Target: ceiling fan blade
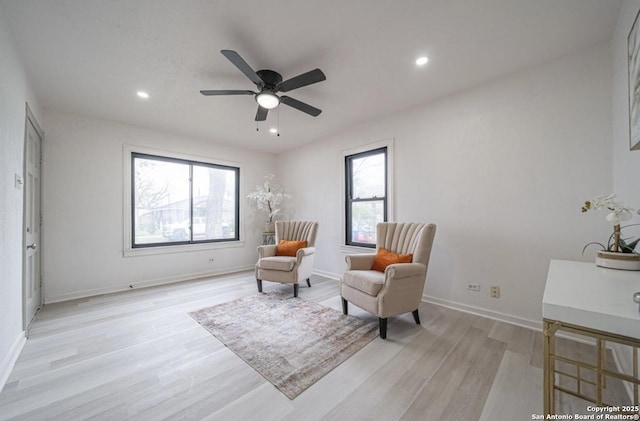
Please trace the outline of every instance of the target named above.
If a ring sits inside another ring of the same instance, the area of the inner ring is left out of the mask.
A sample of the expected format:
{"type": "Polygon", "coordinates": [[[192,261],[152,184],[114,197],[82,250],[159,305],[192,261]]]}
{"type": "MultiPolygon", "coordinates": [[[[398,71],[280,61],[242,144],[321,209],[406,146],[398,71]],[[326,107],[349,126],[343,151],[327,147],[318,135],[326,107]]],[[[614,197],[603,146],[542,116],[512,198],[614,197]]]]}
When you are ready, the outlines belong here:
{"type": "Polygon", "coordinates": [[[323,111],[321,110],[302,102],[290,97],[286,96],[280,96],[280,102],[306,113],[312,116],[316,117],[323,111]]]}
{"type": "Polygon", "coordinates": [[[206,96],[219,95],[255,95],[255,92],[247,90],[201,90],[200,93],[206,96]]]}
{"type": "Polygon", "coordinates": [[[265,121],[267,117],[268,113],[269,110],[260,106],[259,106],[256,114],[255,121],[265,121]]]}
{"type": "Polygon", "coordinates": [[[282,92],[286,92],[305,86],[326,80],[326,77],[323,72],[319,69],[315,69],[297,76],[287,80],[279,84],[277,90],[282,92]]]}
{"type": "Polygon", "coordinates": [[[239,69],[246,76],[254,83],[257,85],[264,84],[263,80],[257,74],[246,62],[238,53],[232,50],[221,50],[221,53],[239,69]]]}

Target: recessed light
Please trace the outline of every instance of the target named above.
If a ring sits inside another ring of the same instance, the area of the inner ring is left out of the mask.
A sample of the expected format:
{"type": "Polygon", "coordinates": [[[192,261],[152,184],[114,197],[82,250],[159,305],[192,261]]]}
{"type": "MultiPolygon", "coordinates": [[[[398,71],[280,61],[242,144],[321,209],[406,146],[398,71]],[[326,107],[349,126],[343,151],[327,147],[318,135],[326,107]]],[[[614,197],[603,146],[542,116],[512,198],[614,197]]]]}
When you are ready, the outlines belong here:
{"type": "Polygon", "coordinates": [[[274,134],[278,132],[279,131],[275,128],[270,128],[270,132],[274,134]]]}
{"type": "Polygon", "coordinates": [[[425,65],[429,60],[428,57],[424,56],[417,58],[416,61],[416,65],[421,66],[425,65]]]}
{"type": "Polygon", "coordinates": [[[148,99],[149,98],[149,94],[146,92],[142,91],[138,91],[137,94],[140,98],[148,99]]]}

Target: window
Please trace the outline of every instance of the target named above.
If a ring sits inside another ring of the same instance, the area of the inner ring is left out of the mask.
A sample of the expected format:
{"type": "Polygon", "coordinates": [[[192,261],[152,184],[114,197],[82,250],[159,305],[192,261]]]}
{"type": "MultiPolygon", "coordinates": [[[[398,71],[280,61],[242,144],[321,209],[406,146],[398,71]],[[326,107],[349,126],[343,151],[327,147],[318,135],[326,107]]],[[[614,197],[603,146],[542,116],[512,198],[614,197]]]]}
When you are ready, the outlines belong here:
{"type": "Polygon", "coordinates": [[[213,164],[132,152],[131,157],[131,183],[132,203],[131,216],[132,248],[239,240],[238,224],[239,216],[239,168],[213,164]]]}
{"type": "Polygon", "coordinates": [[[356,246],[375,247],[376,239],[376,227],[379,222],[387,221],[387,199],[388,195],[387,180],[387,146],[367,151],[345,156],[346,206],[346,244],[356,246]]]}

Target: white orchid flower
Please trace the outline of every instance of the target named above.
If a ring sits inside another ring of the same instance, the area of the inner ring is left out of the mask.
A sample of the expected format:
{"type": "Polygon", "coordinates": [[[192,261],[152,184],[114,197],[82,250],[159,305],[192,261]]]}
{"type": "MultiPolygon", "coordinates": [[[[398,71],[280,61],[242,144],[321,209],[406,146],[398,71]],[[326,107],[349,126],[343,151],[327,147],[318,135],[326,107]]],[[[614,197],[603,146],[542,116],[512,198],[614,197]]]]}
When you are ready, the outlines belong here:
{"type": "Polygon", "coordinates": [[[614,211],[610,213],[606,216],[606,220],[610,222],[613,225],[619,224],[621,222],[629,221],[632,217],[631,213],[628,209],[624,209],[619,211],[614,211]]]}
{"type": "Polygon", "coordinates": [[[616,202],[609,202],[608,209],[613,211],[607,215],[606,220],[615,225],[632,219],[632,214],[634,210],[623,204],[616,202]]]}
{"type": "Polygon", "coordinates": [[[269,221],[272,221],[273,216],[280,211],[279,206],[283,201],[291,198],[290,194],[285,193],[283,188],[274,182],[275,177],[273,174],[269,174],[265,177],[265,181],[263,185],[256,185],[256,190],[248,194],[247,198],[256,202],[256,209],[266,211],[269,215],[269,221]]]}
{"type": "Polygon", "coordinates": [[[617,195],[613,194],[608,194],[610,195],[603,195],[597,196],[590,202],[591,204],[590,208],[595,209],[609,208],[613,202],[612,201],[615,197],[617,195]]]}

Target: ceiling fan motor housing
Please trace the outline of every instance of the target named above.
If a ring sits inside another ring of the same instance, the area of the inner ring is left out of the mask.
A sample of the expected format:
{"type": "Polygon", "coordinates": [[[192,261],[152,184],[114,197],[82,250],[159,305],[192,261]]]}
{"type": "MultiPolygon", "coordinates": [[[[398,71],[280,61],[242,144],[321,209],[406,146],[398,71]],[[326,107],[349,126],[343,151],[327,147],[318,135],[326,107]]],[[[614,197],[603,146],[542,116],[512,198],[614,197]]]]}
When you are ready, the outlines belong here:
{"type": "Polygon", "coordinates": [[[270,70],[260,70],[256,72],[261,79],[264,83],[264,86],[260,87],[261,90],[265,89],[276,92],[277,85],[281,83],[283,79],[282,77],[278,72],[270,70]]]}

